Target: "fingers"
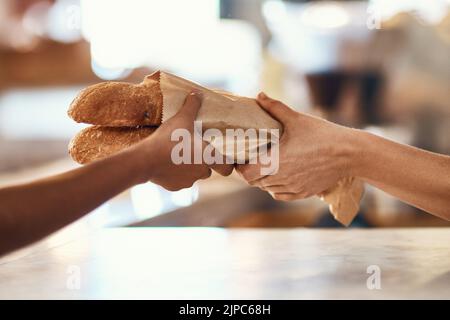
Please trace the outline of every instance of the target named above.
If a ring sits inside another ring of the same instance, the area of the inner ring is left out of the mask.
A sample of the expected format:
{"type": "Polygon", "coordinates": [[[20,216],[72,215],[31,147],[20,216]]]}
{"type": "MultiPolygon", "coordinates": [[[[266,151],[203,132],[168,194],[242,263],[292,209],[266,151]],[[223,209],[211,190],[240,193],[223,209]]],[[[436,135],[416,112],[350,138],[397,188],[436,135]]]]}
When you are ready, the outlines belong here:
{"type": "Polygon", "coordinates": [[[268,186],[272,186],[285,185],[285,178],[281,177],[277,175],[269,175],[271,174],[263,175],[261,172],[261,166],[258,164],[250,164],[246,165],[239,165],[236,169],[242,178],[246,180],[248,184],[262,188],[267,188],[268,186]]]}
{"type": "Polygon", "coordinates": [[[276,200],[283,201],[291,201],[303,199],[304,197],[301,196],[301,195],[293,193],[271,193],[272,197],[276,200]]]}
{"type": "Polygon", "coordinates": [[[196,118],[202,104],[202,102],[203,96],[201,92],[197,91],[192,91],[194,92],[189,93],[186,98],[184,103],[180,110],[178,111],[177,116],[181,116],[185,118],[187,121],[191,121],[193,122],[196,118]]]}
{"type": "Polygon", "coordinates": [[[234,165],[229,163],[229,161],[227,165],[227,160],[225,156],[210,144],[202,139],[201,152],[202,156],[202,160],[207,166],[223,176],[229,176],[234,169],[234,165]]]}
{"type": "Polygon", "coordinates": [[[257,97],[257,101],[261,107],[276,119],[283,123],[286,123],[293,118],[292,117],[296,112],[284,104],[267,96],[265,93],[261,92],[257,97]]]}
{"type": "Polygon", "coordinates": [[[237,164],[236,169],[240,176],[250,184],[252,185],[256,183],[259,180],[265,177],[266,176],[261,175],[261,167],[259,163],[257,164],[252,164],[238,165],[237,164]]]}
{"type": "Polygon", "coordinates": [[[228,176],[233,172],[234,166],[229,164],[215,164],[210,166],[211,168],[212,169],[218,173],[223,176],[228,176]]]}
{"type": "Polygon", "coordinates": [[[287,187],[284,185],[275,185],[269,186],[255,185],[258,187],[263,190],[274,194],[277,193],[291,193],[287,191],[287,187]]]}
{"type": "Polygon", "coordinates": [[[202,175],[199,179],[200,179],[204,180],[209,178],[211,176],[212,172],[213,171],[209,168],[205,167],[205,169],[202,175]]]}

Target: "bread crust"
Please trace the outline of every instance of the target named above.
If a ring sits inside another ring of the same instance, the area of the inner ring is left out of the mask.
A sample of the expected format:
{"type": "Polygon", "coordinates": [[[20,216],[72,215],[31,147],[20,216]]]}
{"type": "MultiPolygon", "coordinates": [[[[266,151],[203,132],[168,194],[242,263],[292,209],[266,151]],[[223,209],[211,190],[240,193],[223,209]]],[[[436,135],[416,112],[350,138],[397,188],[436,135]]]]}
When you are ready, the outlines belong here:
{"type": "Polygon", "coordinates": [[[146,77],[142,83],[138,84],[133,84],[121,82],[103,82],[88,87],[81,91],[71,104],[68,111],[68,114],[75,122],[116,127],[157,126],[161,124],[162,116],[163,96],[160,88],[159,81],[155,80],[157,75],[152,75],[146,77]]]}
{"type": "Polygon", "coordinates": [[[118,127],[92,126],[81,130],[71,141],[69,145],[69,153],[73,159],[75,161],[81,164],[86,164],[112,155],[122,150],[135,144],[151,135],[157,128],[153,127],[142,127],[138,128],[118,127]]]}

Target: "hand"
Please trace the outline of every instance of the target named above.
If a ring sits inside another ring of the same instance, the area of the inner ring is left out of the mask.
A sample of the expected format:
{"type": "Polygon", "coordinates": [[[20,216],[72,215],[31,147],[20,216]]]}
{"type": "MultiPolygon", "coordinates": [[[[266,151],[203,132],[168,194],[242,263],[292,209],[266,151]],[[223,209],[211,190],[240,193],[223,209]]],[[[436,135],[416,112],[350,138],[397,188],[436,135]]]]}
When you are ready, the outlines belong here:
{"type": "Polygon", "coordinates": [[[279,169],[277,174],[262,176],[260,172],[261,164],[237,165],[237,170],[244,179],[251,185],[256,186],[270,193],[275,199],[287,201],[306,198],[323,192],[330,188],[335,186],[340,179],[345,177],[350,176],[349,159],[352,149],[350,142],[352,130],[312,116],[296,112],[281,102],[272,99],[262,93],[256,98],[261,107],[284,125],[284,131],[279,146],[279,169]]]}
{"type": "MultiPolygon", "coordinates": [[[[187,96],[184,104],[178,113],[160,126],[150,137],[138,144],[135,148],[136,153],[142,158],[141,162],[146,173],[145,175],[146,179],[162,186],[168,190],[174,191],[192,186],[195,181],[199,179],[205,179],[211,176],[211,170],[202,160],[202,164],[175,164],[171,158],[172,149],[178,142],[171,141],[171,135],[174,130],[183,128],[188,130],[191,135],[191,159],[193,159],[194,148],[197,147],[193,142],[194,128],[194,121],[201,106],[202,98],[201,93],[193,92],[187,96]]],[[[233,165],[212,165],[214,170],[225,176],[232,173],[233,165]]],[[[206,142],[202,142],[202,149],[206,146],[206,142]]]]}

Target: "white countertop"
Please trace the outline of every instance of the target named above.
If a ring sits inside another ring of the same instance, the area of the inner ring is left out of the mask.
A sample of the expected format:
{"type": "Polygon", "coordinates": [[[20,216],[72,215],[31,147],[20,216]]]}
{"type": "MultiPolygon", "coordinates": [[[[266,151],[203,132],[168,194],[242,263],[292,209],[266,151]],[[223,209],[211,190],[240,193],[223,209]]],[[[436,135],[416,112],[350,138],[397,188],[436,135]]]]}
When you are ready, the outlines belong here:
{"type": "Polygon", "coordinates": [[[156,299],[343,299],[440,298],[450,299],[450,228],[428,229],[343,229],[339,230],[313,229],[227,229],[205,228],[117,228],[108,229],[48,248],[43,248],[19,257],[4,257],[0,262],[0,299],[113,299],[117,298],[156,299]],[[381,289],[367,289],[367,278],[375,275],[366,273],[369,266],[380,270],[381,289]]]}

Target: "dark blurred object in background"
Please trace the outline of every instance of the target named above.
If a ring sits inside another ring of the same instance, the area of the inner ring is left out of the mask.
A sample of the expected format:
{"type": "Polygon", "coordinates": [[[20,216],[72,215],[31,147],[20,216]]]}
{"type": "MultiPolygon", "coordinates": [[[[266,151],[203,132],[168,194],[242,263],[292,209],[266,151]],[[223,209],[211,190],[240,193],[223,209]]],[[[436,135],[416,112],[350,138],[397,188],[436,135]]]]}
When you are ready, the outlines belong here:
{"type": "Polygon", "coordinates": [[[359,119],[354,119],[352,125],[374,125],[380,123],[380,114],[379,106],[383,83],[382,75],[376,71],[369,71],[353,72],[341,70],[326,71],[306,74],[305,76],[309,89],[311,101],[313,106],[323,110],[328,116],[332,120],[339,123],[346,124],[345,119],[340,119],[339,116],[341,110],[339,110],[340,103],[346,88],[356,88],[357,102],[359,119]]]}

